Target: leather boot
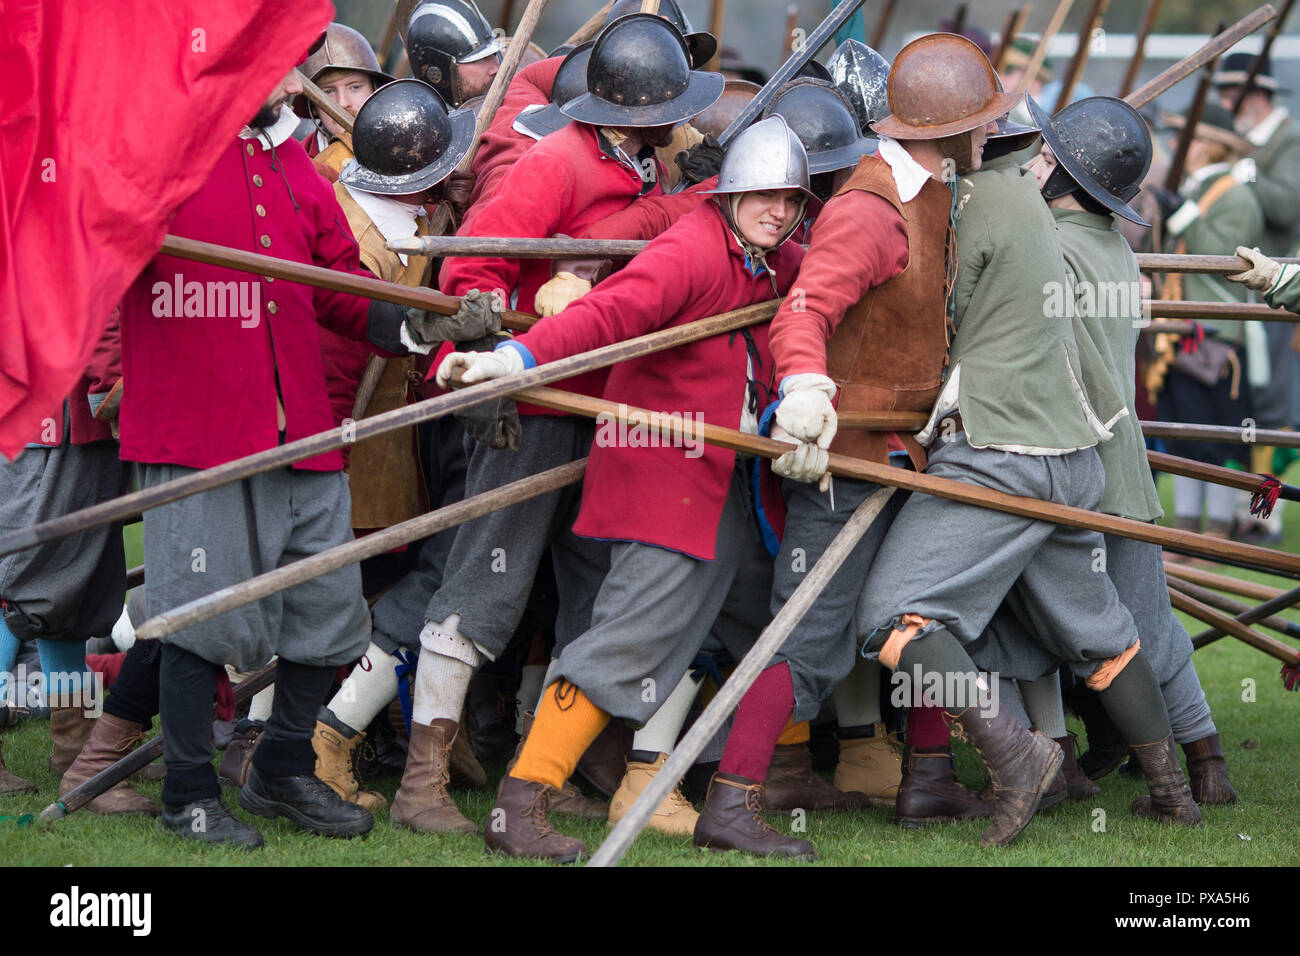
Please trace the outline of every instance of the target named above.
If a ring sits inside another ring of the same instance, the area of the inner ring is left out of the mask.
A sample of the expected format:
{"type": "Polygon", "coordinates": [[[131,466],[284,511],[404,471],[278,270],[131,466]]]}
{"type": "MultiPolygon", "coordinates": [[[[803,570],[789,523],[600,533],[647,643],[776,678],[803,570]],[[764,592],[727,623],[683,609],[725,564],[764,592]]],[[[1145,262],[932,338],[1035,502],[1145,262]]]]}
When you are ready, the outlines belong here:
{"type": "Polygon", "coordinates": [[[902,776],[895,808],[895,822],[905,829],[915,829],[931,824],[952,822],[963,819],[987,818],[992,815],[993,804],[982,800],[959,783],[956,777],[951,747],[919,748],[905,746],[902,759],[902,776]]]}
{"type": "Polygon", "coordinates": [[[1137,797],[1132,804],[1132,814],[1163,822],[1192,826],[1201,823],[1201,815],[1177,758],[1177,747],[1171,734],[1159,742],[1131,747],[1142,768],[1150,794],[1137,797]]]}
{"type": "Polygon", "coordinates": [[[1093,798],[1101,794],[1101,788],[1082,771],[1076,759],[1077,741],[1076,735],[1072,732],[1063,737],[1053,739],[1062,749],[1064,756],[1062,767],[1066,785],[1066,796],[1070,801],[1077,802],[1093,798]]]}
{"type": "Polygon", "coordinates": [[[577,772],[602,794],[612,797],[623,783],[627,755],[632,748],[634,734],[622,720],[610,720],[577,764],[577,772]]]}
{"type": "MultiPolygon", "coordinates": [[[[105,712],[95,721],[93,729],[80,754],[63,775],[59,791],[61,799],[78,786],[109,767],[139,745],[143,741],[144,727],[105,712]]],[[[88,804],[88,809],[99,814],[118,814],[141,813],[157,816],[162,812],[158,805],[135,790],[127,779],[123,779],[88,804]]]]}
{"type": "Polygon", "coordinates": [[[317,720],[312,743],[316,756],[315,775],[333,789],[343,799],[373,811],[386,805],[386,799],[378,792],[361,789],[354,772],[357,753],[366,736],[364,732],[354,731],[351,737],[322,721],[317,720]]]}
{"type": "Polygon", "coordinates": [[[451,776],[451,785],[457,789],[478,790],[486,789],[488,785],[487,774],[474,752],[467,733],[458,733],[454,739],[449,756],[449,768],[451,776]]]}
{"type": "Polygon", "coordinates": [[[496,804],[489,816],[485,832],[485,845],[489,851],[510,856],[546,859],[559,863],[573,863],[586,854],[585,843],[556,832],[548,819],[549,799],[556,791],[549,785],[507,776],[501,782],[496,804]]]}
{"type": "Polygon", "coordinates": [[[1204,805],[1229,805],[1237,802],[1237,794],[1230,782],[1218,733],[1183,745],[1183,750],[1187,760],[1187,767],[1192,795],[1196,803],[1204,805]]]}
{"type": "Polygon", "coordinates": [[[222,756],[217,775],[223,786],[230,786],[241,790],[251,774],[253,757],[264,733],[264,726],[262,722],[244,718],[236,724],[234,734],[222,756]]]}
{"type": "Polygon", "coordinates": [[[883,722],[876,722],[871,737],[839,738],[839,755],[834,777],[834,786],[844,792],[854,791],[865,794],[873,806],[895,806],[902,778],[902,758],[888,735],[883,722]]]}
{"type": "Polygon", "coordinates": [[[804,840],[787,837],[769,825],[762,816],[762,783],[719,773],[714,775],[710,783],[705,805],[695,826],[693,841],[696,846],[717,851],[738,850],[760,856],[778,856],[810,860],[817,860],[817,855],[811,844],[804,840]]]}
{"type": "Polygon", "coordinates": [[[164,806],[159,823],[162,828],[183,838],[216,844],[226,844],[245,849],[254,849],[264,846],[263,837],[257,829],[234,816],[220,798],[207,798],[175,807],[164,806]]]}
{"type": "MultiPolygon", "coordinates": [[[[626,772],[610,803],[608,821],[610,825],[616,824],[624,817],[638,797],[643,793],[668,759],[666,754],[660,753],[652,764],[627,759],[626,772]]],[[[681,792],[680,786],[675,786],[650,817],[645,827],[673,836],[689,836],[693,833],[699,814],[681,792]]]]}
{"type": "Polygon", "coordinates": [[[363,836],[373,828],[374,822],[370,812],[356,804],[342,800],[336,792],[313,774],[295,774],[280,776],[265,776],[255,766],[248,781],[240,792],[239,803],[247,812],[270,818],[285,817],[299,827],[322,836],[343,837],[363,836]]]}
{"type": "Polygon", "coordinates": [[[2,748],[2,740],[0,740],[0,794],[6,794],[26,792],[37,792],[37,787],[32,781],[16,776],[8,771],[3,759],[2,748]]]}
{"type": "Polygon", "coordinates": [[[993,717],[982,716],[975,708],[968,708],[953,717],[956,724],[970,741],[988,767],[994,800],[991,824],[981,838],[980,846],[1008,846],[1017,838],[1034,816],[1044,792],[1049,789],[1065,757],[1055,742],[1041,733],[1023,728],[1003,710],[993,717]]]}
{"type": "MultiPolygon", "coordinates": [[[[557,791],[552,787],[549,796],[549,811],[566,814],[584,819],[604,820],[608,819],[609,807],[605,802],[591,799],[585,796],[571,780],[566,780],[562,788],[557,791]]],[[[508,762],[506,770],[507,776],[517,763],[532,727],[536,715],[532,712],[526,712],[522,724],[522,733],[513,756],[508,762]]],[[[503,776],[502,785],[506,781],[503,776]]]]}
{"type": "Polygon", "coordinates": [[[50,708],[50,733],[53,749],[49,762],[50,772],[57,778],[61,778],[77,757],[89,737],[95,721],[94,717],[86,716],[86,706],[79,700],[69,706],[59,702],[50,708]]]}
{"type": "Polygon", "coordinates": [[[799,808],[808,811],[826,811],[863,810],[869,808],[871,804],[867,794],[855,791],[843,791],[827,782],[813,770],[810,751],[805,743],[775,746],[767,777],[763,784],[762,804],[766,810],[788,812],[799,808]]]}
{"type": "Polygon", "coordinates": [[[461,813],[448,792],[450,776],[448,762],[451,749],[459,728],[455,722],[440,718],[429,725],[413,723],[405,771],[390,812],[390,820],[396,826],[417,831],[439,833],[477,833],[479,828],[461,813]]]}

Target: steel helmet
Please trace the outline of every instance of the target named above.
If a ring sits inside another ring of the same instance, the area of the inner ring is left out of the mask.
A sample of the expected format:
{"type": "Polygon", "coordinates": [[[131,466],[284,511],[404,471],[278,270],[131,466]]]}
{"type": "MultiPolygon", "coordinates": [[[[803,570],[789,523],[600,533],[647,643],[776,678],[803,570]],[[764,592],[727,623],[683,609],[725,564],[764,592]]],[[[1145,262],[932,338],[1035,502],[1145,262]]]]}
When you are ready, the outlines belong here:
{"type": "Polygon", "coordinates": [[[861,41],[851,38],[845,40],[833,53],[827,64],[833,82],[845,96],[852,106],[861,129],[867,135],[875,135],[868,125],[889,114],[887,87],[890,64],[876,51],[861,41]]]}
{"type": "MultiPolygon", "coordinates": [[[[733,140],[723,160],[716,187],[706,193],[724,197],[733,197],[744,193],[794,188],[806,199],[806,208],[817,208],[821,202],[811,190],[807,154],[799,139],[781,115],[773,115],[748,127],[733,140]]],[[[719,199],[724,217],[737,237],[741,238],[739,225],[734,218],[735,203],[719,199]]],[[[802,217],[792,223],[776,245],[784,243],[802,223],[802,217]]]]}
{"type": "Polygon", "coordinates": [[[813,79],[796,79],[787,84],[778,91],[763,113],[764,118],[773,115],[781,115],[805,147],[810,175],[832,172],[856,165],[862,156],[875,151],[878,142],[862,135],[850,104],[836,86],[813,79]]]}
{"type": "MultiPolygon", "coordinates": [[[[671,23],[685,39],[691,55],[692,67],[700,68],[712,59],[718,48],[717,40],[710,32],[694,32],[689,21],[675,0],[661,0],[657,15],[671,23]]],[[[605,24],[606,28],[619,18],[641,12],[642,0],[617,0],[606,17],[605,24]]]]}
{"type": "Polygon", "coordinates": [[[562,105],[587,92],[587,69],[594,41],[589,41],[575,48],[565,55],[554,81],[549,105],[521,112],[514,122],[515,129],[539,139],[567,126],[572,120],[561,111],[562,105]]]}
{"type": "Polygon", "coordinates": [[[462,97],[457,65],[500,54],[501,48],[488,23],[472,0],[425,0],[412,11],[407,26],[405,39],[413,75],[434,87],[446,102],[459,106],[462,97]]]}

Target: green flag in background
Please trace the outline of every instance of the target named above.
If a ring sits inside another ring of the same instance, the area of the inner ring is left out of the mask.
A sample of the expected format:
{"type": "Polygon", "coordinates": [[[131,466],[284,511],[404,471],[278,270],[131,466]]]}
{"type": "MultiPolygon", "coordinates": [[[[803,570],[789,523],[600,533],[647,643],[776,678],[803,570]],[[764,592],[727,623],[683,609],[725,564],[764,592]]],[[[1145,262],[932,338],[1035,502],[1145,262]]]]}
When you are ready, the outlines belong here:
{"type": "Polygon", "coordinates": [[[837,46],[845,40],[851,38],[866,43],[864,11],[860,10],[851,17],[845,23],[834,35],[834,41],[837,46]]]}

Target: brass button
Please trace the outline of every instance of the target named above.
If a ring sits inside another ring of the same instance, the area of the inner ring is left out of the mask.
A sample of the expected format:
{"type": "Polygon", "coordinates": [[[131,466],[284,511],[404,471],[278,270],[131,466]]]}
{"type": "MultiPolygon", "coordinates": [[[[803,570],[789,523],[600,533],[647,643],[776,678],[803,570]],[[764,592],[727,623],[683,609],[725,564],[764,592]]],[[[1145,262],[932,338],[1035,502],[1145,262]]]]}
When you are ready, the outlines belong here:
{"type": "Polygon", "coordinates": [[[263,183],[262,177],[258,174],[254,174],[252,178],[254,185],[258,187],[262,187],[263,183]]]}
{"type": "Polygon", "coordinates": [[[246,151],[249,156],[253,156],[255,151],[254,147],[251,142],[246,145],[246,151]]]}
{"type": "Polygon", "coordinates": [[[266,217],[266,211],[264,206],[260,204],[256,204],[255,209],[256,213],[261,217],[266,217]]]}
{"type": "Polygon", "coordinates": [[[268,313],[273,315],[278,312],[278,308],[277,304],[273,301],[269,301],[266,306],[268,313]]]}
{"type": "Polygon", "coordinates": [[[269,248],[271,245],[271,238],[267,235],[262,235],[260,238],[261,245],[265,248],[269,248]]]}

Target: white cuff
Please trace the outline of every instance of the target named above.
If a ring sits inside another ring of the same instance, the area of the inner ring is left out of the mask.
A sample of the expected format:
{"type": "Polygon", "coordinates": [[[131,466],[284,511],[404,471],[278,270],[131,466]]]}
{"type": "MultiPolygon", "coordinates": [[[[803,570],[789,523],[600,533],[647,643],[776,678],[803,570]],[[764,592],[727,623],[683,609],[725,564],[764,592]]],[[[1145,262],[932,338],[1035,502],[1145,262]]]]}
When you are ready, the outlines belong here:
{"type": "Polygon", "coordinates": [[[1168,233],[1175,236],[1179,235],[1200,217],[1201,213],[1199,206],[1193,201],[1187,200],[1177,211],[1166,220],[1165,226],[1168,233]]]}
{"type": "Polygon", "coordinates": [[[832,379],[827,376],[815,373],[801,373],[788,376],[781,382],[780,392],[783,397],[795,391],[813,389],[822,391],[828,398],[833,400],[837,392],[837,387],[832,379]]]}
{"type": "Polygon", "coordinates": [[[410,334],[408,326],[403,322],[400,328],[399,335],[399,339],[402,345],[411,353],[425,355],[429,354],[432,350],[432,346],[416,342],[410,334]]]}

